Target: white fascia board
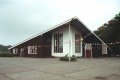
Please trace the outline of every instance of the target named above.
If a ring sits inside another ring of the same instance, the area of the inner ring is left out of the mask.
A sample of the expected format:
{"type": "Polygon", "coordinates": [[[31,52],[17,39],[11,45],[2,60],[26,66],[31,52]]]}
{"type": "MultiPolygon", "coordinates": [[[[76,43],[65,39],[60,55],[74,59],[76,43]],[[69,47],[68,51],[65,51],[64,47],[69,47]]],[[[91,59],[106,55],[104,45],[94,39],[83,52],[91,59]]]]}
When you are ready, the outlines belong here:
{"type": "Polygon", "coordinates": [[[70,19],[59,24],[53,27],[51,27],[51,28],[40,33],[25,40],[17,44],[12,46],[13,47],[8,48],[8,50],[9,50],[17,46],[30,40],[36,37],[41,35],[42,37],[42,33],[43,34],[54,29],[63,25],[71,21],[73,18],[70,19]]]}
{"type": "Polygon", "coordinates": [[[27,39],[9,48],[8,47],[9,50],[19,45],[32,39],[36,37],[41,35],[42,37],[42,33],[43,34],[54,29],[59,27],[69,22],[73,19],[76,19],[81,23],[94,35],[96,36],[94,37],[96,37],[109,48],[99,37],[95,34],[84,24],[83,23],[78,17],[74,17],[70,19],[59,24],[53,27],[49,28],[49,29],[42,32],[38,34],[27,39]]]}
{"type": "Polygon", "coordinates": [[[81,21],[78,17],[73,17],[79,20],[79,22],[81,22],[90,32],[91,33],[96,37],[105,45],[110,49],[112,49],[106,45],[105,42],[104,42],[93,32],[81,21]]]}

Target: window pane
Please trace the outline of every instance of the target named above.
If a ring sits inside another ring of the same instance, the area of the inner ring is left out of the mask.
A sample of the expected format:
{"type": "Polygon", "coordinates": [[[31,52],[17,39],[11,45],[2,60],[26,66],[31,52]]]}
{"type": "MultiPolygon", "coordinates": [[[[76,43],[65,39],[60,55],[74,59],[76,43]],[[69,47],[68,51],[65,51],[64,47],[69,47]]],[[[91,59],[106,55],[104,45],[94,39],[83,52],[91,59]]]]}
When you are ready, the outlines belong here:
{"type": "Polygon", "coordinates": [[[63,34],[54,34],[54,53],[62,53],[63,51],[63,34]]]}
{"type": "Polygon", "coordinates": [[[37,46],[28,46],[28,54],[37,54],[37,46]]]}
{"type": "Polygon", "coordinates": [[[81,35],[79,34],[75,34],[75,53],[80,53],[81,48],[81,44],[80,39],[81,35]]]}

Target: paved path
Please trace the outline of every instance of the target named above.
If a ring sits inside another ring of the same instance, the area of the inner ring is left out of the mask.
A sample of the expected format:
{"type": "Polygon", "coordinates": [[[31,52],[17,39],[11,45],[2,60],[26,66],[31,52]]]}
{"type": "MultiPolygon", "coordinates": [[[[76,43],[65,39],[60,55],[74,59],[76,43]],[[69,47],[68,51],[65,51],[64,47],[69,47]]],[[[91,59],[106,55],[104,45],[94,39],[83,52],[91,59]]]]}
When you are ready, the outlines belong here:
{"type": "Polygon", "coordinates": [[[97,58],[89,59],[81,58],[77,60],[79,61],[73,62],[69,62],[59,61],[59,59],[57,58],[4,58],[0,57],[0,80],[120,80],[120,58],[97,58]]]}

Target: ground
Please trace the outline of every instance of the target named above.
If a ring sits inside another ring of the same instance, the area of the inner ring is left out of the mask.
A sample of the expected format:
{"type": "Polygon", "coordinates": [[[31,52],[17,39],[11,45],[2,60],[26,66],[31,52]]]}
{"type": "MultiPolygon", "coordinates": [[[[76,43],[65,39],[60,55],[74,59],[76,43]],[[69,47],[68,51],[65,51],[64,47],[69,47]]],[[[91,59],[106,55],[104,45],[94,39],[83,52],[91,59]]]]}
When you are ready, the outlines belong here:
{"type": "Polygon", "coordinates": [[[120,58],[92,58],[90,59],[80,58],[75,62],[71,62],[61,61],[60,62],[58,58],[15,58],[4,58],[0,57],[0,80],[120,80],[120,58]]]}

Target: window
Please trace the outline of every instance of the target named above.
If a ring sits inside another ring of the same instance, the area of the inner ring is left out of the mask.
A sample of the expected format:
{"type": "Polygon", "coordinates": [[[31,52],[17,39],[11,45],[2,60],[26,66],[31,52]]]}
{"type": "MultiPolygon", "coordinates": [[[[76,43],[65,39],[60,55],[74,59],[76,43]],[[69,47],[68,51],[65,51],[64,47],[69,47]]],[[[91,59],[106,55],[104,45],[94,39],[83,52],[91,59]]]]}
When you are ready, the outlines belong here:
{"type": "Polygon", "coordinates": [[[80,53],[81,49],[81,39],[80,41],[81,35],[79,34],[75,34],[75,53],[80,53]]]}
{"type": "Polygon", "coordinates": [[[102,44],[102,54],[107,54],[107,46],[104,44],[102,44]]]}
{"type": "Polygon", "coordinates": [[[17,54],[18,53],[18,49],[16,48],[14,48],[13,51],[14,54],[17,54]]]}
{"type": "Polygon", "coordinates": [[[28,46],[28,54],[37,54],[37,46],[28,46]]]}
{"type": "Polygon", "coordinates": [[[85,47],[86,50],[91,50],[92,49],[92,45],[90,44],[86,44],[85,47]]]}
{"type": "Polygon", "coordinates": [[[22,54],[24,52],[24,48],[21,48],[20,52],[21,50],[22,54]]]}
{"type": "Polygon", "coordinates": [[[54,34],[54,53],[62,53],[63,51],[63,34],[61,33],[59,34],[54,34]]]}

